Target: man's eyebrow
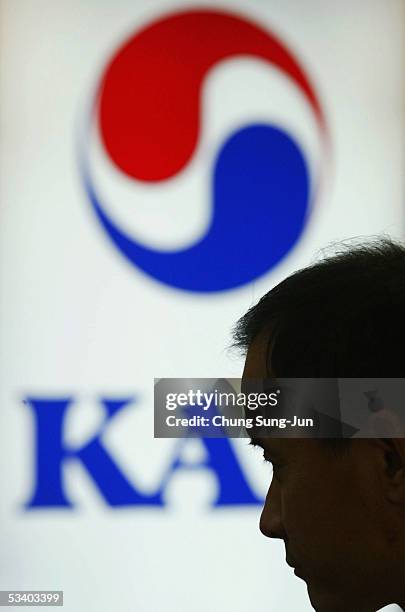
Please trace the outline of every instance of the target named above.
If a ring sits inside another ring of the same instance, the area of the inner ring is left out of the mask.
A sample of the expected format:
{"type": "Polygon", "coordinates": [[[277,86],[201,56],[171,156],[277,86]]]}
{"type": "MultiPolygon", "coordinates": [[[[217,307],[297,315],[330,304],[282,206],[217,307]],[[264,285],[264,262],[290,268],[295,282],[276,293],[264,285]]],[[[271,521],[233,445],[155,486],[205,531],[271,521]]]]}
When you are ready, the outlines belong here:
{"type": "Polygon", "coordinates": [[[268,457],[280,458],[280,455],[277,449],[273,448],[269,448],[268,443],[265,445],[261,438],[250,437],[249,445],[263,449],[264,453],[268,457]]]}
{"type": "Polygon", "coordinates": [[[264,446],[260,439],[258,438],[251,437],[249,442],[249,446],[250,445],[254,447],[259,447],[263,449],[264,449],[264,446]]]}

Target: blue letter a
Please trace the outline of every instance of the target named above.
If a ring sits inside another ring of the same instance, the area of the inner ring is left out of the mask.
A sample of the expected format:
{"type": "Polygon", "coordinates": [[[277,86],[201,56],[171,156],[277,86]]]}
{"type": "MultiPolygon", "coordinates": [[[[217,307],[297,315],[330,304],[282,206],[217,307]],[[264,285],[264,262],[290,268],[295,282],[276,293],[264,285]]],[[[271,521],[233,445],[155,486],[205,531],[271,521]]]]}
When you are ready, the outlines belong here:
{"type": "Polygon", "coordinates": [[[242,471],[230,441],[228,438],[207,438],[201,437],[200,442],[203,446],[207,458],[197,464],[184,462],[181,456],[184,446],[188,444],[189,439],[182,439],[178,444],[174,458],[167,472],[163,482],[162,493],[176,472],[183,469],[190,470],[196,470],[207,469],[212,471],[216,477],[218,488],[218,492],[216,498],[213,502],[213,507],[226,506],[257,505],[262,504],[263,500],[254,493],[242,471]]]}

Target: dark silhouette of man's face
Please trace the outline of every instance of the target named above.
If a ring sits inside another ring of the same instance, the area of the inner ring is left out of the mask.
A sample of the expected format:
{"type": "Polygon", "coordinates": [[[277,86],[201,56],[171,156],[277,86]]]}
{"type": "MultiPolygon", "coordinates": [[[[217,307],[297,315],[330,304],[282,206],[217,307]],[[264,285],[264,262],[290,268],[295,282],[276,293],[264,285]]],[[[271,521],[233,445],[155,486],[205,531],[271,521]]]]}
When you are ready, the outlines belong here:
{"type": "MultiPolygon", "coordinates": [[[[283,539],[285,546],[287,563],[295,568],[295,573],[306,582],[311,603],[317,612],[372,612],[390,603],[398,603],[404,607],[405,599],[405,440],[363,439],[352,440],[347,449],[335,449],[324,440],[262,438],[257,441],[263,449],[264,457],[273,463],[273,477],[260,519],[260,529],[267,537],[283,539]]],[[[244,380],[269,377],[266,361],[267,335],[261,334],[249,347],[243,376],[244,380]]]]}

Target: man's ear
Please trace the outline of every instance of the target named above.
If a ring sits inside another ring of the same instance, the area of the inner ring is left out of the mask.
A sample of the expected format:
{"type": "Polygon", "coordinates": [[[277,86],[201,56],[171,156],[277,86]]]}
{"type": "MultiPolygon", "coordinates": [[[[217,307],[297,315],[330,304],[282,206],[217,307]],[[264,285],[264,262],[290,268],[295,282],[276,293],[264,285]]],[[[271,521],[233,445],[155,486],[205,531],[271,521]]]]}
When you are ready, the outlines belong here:
{"type": "Polygon", "coordinates": [[[380,438],[405,438],[405,429],[403,421],[397,413],[389,408],[384,408],[384,409],[371,413],[369,419],[369,426],[373,437],[380,438]]]}
{"type": "Polygon", "coordinates": [[[405,438],[380,438],[375,440],[380,448],[382,455],[382,460],[384,487],[386,494],[388,500],[393,503],[402,505],[405,510],[405,438]]]}

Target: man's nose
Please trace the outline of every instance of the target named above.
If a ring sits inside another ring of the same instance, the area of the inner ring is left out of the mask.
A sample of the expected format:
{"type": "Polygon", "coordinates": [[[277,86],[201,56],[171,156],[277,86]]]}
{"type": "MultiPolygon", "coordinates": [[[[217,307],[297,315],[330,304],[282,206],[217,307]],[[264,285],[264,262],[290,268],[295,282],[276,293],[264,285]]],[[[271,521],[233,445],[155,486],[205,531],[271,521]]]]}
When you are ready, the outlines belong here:
{"type": "Polygon", "coordinates": [[[278,482],[273,479],[266,497],[265,503],[261,514],[259,527],[262,534],[267,537],[274,538],[285,539],[285,534],[281,515],[280,498],[278,482]]]}

